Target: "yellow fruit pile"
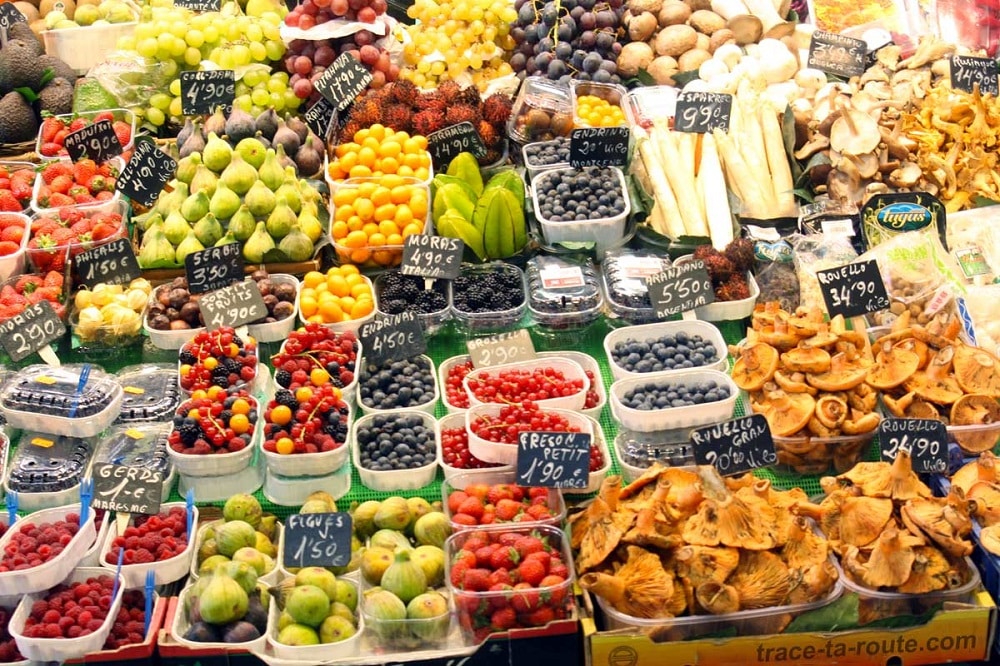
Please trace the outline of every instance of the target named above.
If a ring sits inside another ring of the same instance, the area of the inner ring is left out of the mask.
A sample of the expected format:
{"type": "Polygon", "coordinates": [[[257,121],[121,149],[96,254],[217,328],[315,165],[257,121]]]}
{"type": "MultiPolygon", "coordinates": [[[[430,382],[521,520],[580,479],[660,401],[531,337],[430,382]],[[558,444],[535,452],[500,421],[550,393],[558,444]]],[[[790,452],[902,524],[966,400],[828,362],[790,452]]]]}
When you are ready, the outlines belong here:
{"type": "Polygon", "coordinates": [[[591,127],[606,127],[626,125],[626,117],[621,107],[595,95],[582,95],[576,99],[575,116],[591,127]]]}
{"type": "Polygon", "coordinates": [[[299,301],[301,316],[305,321],[323,324],[343,322],[365,318],[375,310],[371,283],[360,274],[354,265],[345,265],[330,268],[325,274],[317,271],[310,271],[304,276],[299,301]]]}
{"type": "Polygon", "coordinates": [[[419,135],[411,136],[406,132],[398,132],[375,123],[370,127],[359,130],[354,134],[353,141],[338,145],[335,150],[335,159],[329,163],[328,177],[335,182],[349,178],[376,177],[391,174],[415,178],[422,182],[430,177],[431,157],[427,149],[427,139],[419,135]]]}
{"type": "Polygon", "coordinates": [[[370,262],[379,266],[392,266],[401,263],[403,241],[409,235],[423,233],[429,206],[428,189],[414,179],[395,175],[385,175],[379,178],[349,180],[335,189],[332,195],[333,218],[331,224],[331,233],[340,261],[361,266],[370,262]]]}

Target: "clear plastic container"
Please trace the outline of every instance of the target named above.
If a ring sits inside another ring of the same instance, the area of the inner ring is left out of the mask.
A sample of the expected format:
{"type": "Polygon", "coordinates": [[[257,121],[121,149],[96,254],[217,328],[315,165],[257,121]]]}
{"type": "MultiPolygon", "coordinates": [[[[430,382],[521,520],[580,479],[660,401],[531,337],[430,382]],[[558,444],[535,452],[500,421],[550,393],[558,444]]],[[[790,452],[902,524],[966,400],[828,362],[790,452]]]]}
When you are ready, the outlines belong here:
{"type": "Polygon", "coordinates": [[[381,619],[375,614],[375,610],[366,603],[367,593],[374,588],[362,575],[361,580],[362,593],[359,598],[357,616],[362,619],[367,641],[389,650],[398,652],[442,649],[448,647],[453,615],[451,596],[446,588],[442,587],[433,591],[442,595],[447,603],[445,611],[437,615],[425,618],[406,618],[398,620],[381,619]]]}
{"type": "Polygon", "coordinates": [[[169,495],[173,479],[173,468],[168,453],[167,441],[171,426],[167,423],[139,423],[127,425],[121,425],[114,427],[100,439],[93,459],[95,463],[104,463],[136,467],[161,472],[163,476],[163,486],[162,499],[166,499],[169,495]]]}
{"type": "Polygon", "coordinates": [[[508,402],[502,398],[494,402],[485,403],[476,398],[472,389],[487,376],[497,378],[501,372],[511,372],[528,375],[536,369],[549,369],[562,374],[565,381],[578,381],[582,384],[580,390],[570,395],[536,400],[536,404],[545,409],[553,408],[579,411],[583,409],[586,401],[586,396],[591,384],[582,367],[575,361],[560,357],[545,358],[473,369],[463,380],[463,386],[469,398],[470,407],[485,404],[504,404],[508,402]]]}
{"type": "Polygon", "coordinates": [[[487,485],[504,484],[520,485],[516,483],[516,471],[512,468],[508,470],[502,469],[470,470],[455,475],[441,483],[443,511],[450,521],[453,532],[494,526],[513,527],[548,525],[557,528],[562,525],[567,513],[567,506],[559,489],[546,488],[546,505],[553,516],[549,519],[539,521],[529,520],[513,522],[497,521],[491,525],[474,527],[452,521],[453,514],[448,505],[448,497],[454,491],[463,491],[472,484],[483,484],[487,485]]]}
{"type": "Polygon", "coordinates": [[[0,281],[7,280],[24,272],[26,264],[26,250],[30,237],[30,219],[27,215],[20,213],[8,212],[0,213],[0,218],[15,218],[21,220],[24,226],[24,232],[19,248],[13,253],[0,257],[0,281]]]}
{"type": "MultiPolygon", "coordinates": [[[[268,471],[279,476],[299,477],[299,476],[316,478],[332,473],[344,466],[348,459],[351,439],[349,435],[346,441],[333,450],[314,453],[302,453],[282,454],[261,449],[268,471]]],[[[348,432],[353,433],[353,409],[347,415],[348,432]]]]}
{"type": "Polygon", "coordinates": [[[626,482],[631,482],[643,474],[654,462],[671,467],[683,467],[695,465],[694,452],[690,440],[690,428],[681,428],[650,433],[636,432],[620,429],[614,443],[616,456],[626,482]]]}
{"type": "Polygon", "coordinates": [[[268,621],[266,636],[267,643],[273,651],[275,656],[283,660],[293,660],[302,663],[319,663],[350,658],[358,655],[361,647],[361,639],[365,629],[365,622],[360,609],[360,601],[362,597],[358,581],[347,578],[340,578],[358,589],[359,608],[355,615],[357,622],[357,630],[351,637],[334,643],[323,643],[316,645],[295,646],[283,644],[278,641],[278,622],[281,614],[276,603],[269,604],[268,621]]]}
{"type": "MultiPolygon", "coordinates": [[[[354,342],[355,352],[355,359],[354,366],[351,370],[353,377],[352,381],[345,386],[341,388],[341,394],[343,399],[352,407],[357,405],[357,388],[359,372],[357,368],[363,364],[363,348],[360,341],[356,337],[354,342]]],[[[286,352],[287,338],[279,349],[279,355],[286,352]]],[[[275,391],[280,385],[275,380],[275,391]]],[[[308,349],[302,353],[311,353],[308,349]]],[[[341,339],[339,333],[337,339],[341,339]]]]}
{"type": "Polygon", "coordinates": [[[85,75],[91,68],[106,61],[120,39],[134,35],[138,21],[131,21],[122,23],[93,24],[86,26],[44,30],[41,34],[46,53],[63,61],[81,76],[85,75]]]}
{"type": "MultiPolygon", "coordinates": [[[[271,343],[285,340],[290,332],[294,330],[297,319],[294,310],[292,314],[278,321],[266,323],[253,323],[248,325],[248,333],[260,343],[271,343]]],[[[267,277],[276,285],[289,284],[295,288],[295,298],[292,305],[297,306],[301,289],[301,283],[295,276],[286,274],[272,274],[267,277]]]]}
{"type": "Polygon", "coordinates": [[[527,308],[525,273],[517,266],[500,262],[480,265],[463,264],[460,278],[452,287],[451,310],[456,321],[462,326],[475,333],[485,333],[508,330],[520,322],[527,308]],[[519,304],[511,308],[503,310],[489,310],[474,312],[463,310],[456,304],[455,291],[463,288],[463,278],[467,278],[470,284],[474,284],[476,279],[491,272],[501,272],[508,275],[512,283],[521,283],[521,300],[519,304]]]}
{"type": "MultiPolygon", "coordinates": [[[[26,595],[47,590],[70,574],[80,560],[95,542],[97,534],[94,511],[89,511],[87,519],[61,552],[42,564],[32,568],[0,573],[0,596],[26,595]]],[[[78,503],[38,511],[16,522],[17,529],[9,529],[0,540],[0,551],[4,550],[11,542],[18,529],[26,525],[38,526],[66,519],[70,512],[79,516],[81,507],[78,503]]]]}
{"type": "Polygon", "coordinates": [[[642,127],[647,130],[651,129],[655,120],[667,120],[674,116],[678,89],[672,86],[657,85],[637,88],[627,93],[624,104],[624,108],[630,125],[642,127]]]}
{"type": "Polygon", "coordinates": [[[471,357],[467,354],[463,354],[448,358],[438,366],[438,380],[439,392],[441,395],[441,401],[449,414],[463,414],[468,407],[464,407],[456,405],[449,401],[447,389],[448,376],[452,369],[457,366],[469,363],[471,357]]]}
{"type": "MultiPolygon", "coordinates": [[[[254,640],[236,643],[212,642],[199,642],[190,640],[184,637],[191,624],[187,611],[188,601],[194,583],[192,579],[187,586],[180,592],[172,624],[169,628],[170,638],[175,642],[191,650],[208,650],[219,653],[227,654],[233,652],[261,652],[267,641],[267,631],[254,640]]],[[[274,604],[273,598],[270,604],[274,604]]]]}
{"type": "Polygon", "coordinates": [[[670,258],[650,251],[623,249],[610,251],[606,254],[602,263],[602,282],[610,316],[632,325],[650,323],[657,321],[656,314],[651,302],[645,279],[662,272],[671,266],[670,258]]]}
{"type": "MultiPolygon", "coordinates": [[[[581,118],[577,114],[578,100],[584,96],[593,96],[606,101],[613,106],[621,108],[625,117],[625,98],[628,91],[621,85],[588,81],[572,80],[570,85],[573,108],[573,118],[574,126],[579,128],[591,126],[588,122],[581,118]]],[[[622,124],[627,124],[626,118],[622,124]]]]}
{"type": "Polygon", "coordinates": [[[569,167],[569,157],[570,141],[569,136],[562,136],[546,141],[541,141],[525,144],[522,148],[522,159],[528,175],[528,179],[532,180],[535,176],[547,170],[569,167]]]}
{"type": "MultiPolygon", "coordinates": [[[[200,562],[197,554],[201,549],[208,529],[214,529],[222,525],[226,521],[219,519],[202,523],[196,527],[196,534],[193,541],[194,545],[193,550],[195,554],[190,560],[189,583],[198,579],[200,562]]],[[[258,584],[262,584],[266,587],[277,584],[281,578],[278,557],[273,557],[274,565],[272,569],[266,573],[257,577],[258,584]]],[[[279,555],[283,551],[284,541],[283,523],[276,522],[274,537],[271,541],[279,555]]]]}
{"type": "Polygon", "coordinates": [[[451,313],[448,305],[451,295],[451,280],[433,280],[430,290],[425,289],[424,278],[418,276],[404,275],[400,274],[400,278],[411,283],[416,287],[416,291],[411,293],[408,288],[407,294],[400,296],[404,306],[401,310],[396,303],[387,302],[385,292],[388,275],[400,272],[396,270],[391,270],[378,275],[374,281],[374,288],[377,293],[378,312],[388,315],[392,315],[411,310],[416,312],[419,321],[426,335],[432,335],[441,329],[444,324],[450,319],[451,313]],[[430,312],[423,312],[416,309],[417,302],[426,290],[435,292],[444,298],[444,305],[441,309],[430,312]]]}
{"type": "Polygon", "coordinates": [[[360,418],[351,432],[349,442],[353,464],[364,486],[372,490],[383,492],[394,492],[408,490],[415,490],[425,487],[434,481],[437,471],[437,453],[440,449],[440,434],[437,422],[432,414],[420,410],[407,409],[388,411],[378,414],[369,414],[360,418]],[[394,470],[379,470],[367,468],[362,462],[357,434],[360,429],[365,428],[381,429],[376,420],[394,421],[408,417],[414,417],[420,419],[426,429],[430,430],[433,436],[434,457],[421,466],[394,470]]]}
{"type": "Polygon", "coordinates": [[[527,282],[528,308],[534,321],[545,327],[555,329],[572,329],[585,327],[601,317],[603,310],[603,297],[597,272],[592,263],[585,261],[580,263],[567,261],[558,257],[536,256],[529,260],[525,272],[527,282]]]}
{"type": "Polygon", "coordinates": [[[583,243],[594,242],[597,256],[602,258],[608,250],[620,243],[623,236],[631,205],[623,172],[616,167],[588,167],[582,170],[570,167],[545,171],[535,176],[531,182],[532,199],[535,217],[541,229],[545,242],[550,245],[564,242],[583,243]],[[613,216],[577,221],[557,221],[546,218],[541,211],[538,192],[540,188],[546,191],[544,185],[551,179],[582,171],[599,178],[600,173],[610,171],[616,177],[625,206],[623,211],[613,216]]]}
{"type": "Polygon", "coordinates": [[[507,128],[508,135],[512,140],[523,143],[551,140],[559,136],[569,136],[573,128],[573,100],[569,86],[552,81],[544,77],[535,76],[526,78],[521,85],[513,106],[507,128]]]}
{"type": "Polygon", "coordinates": [[[954,441],[962,450],[978,454],[984,450],[994,448],[1000,440],[1000,422],[990,423],[991,424],[960,426],[948,425],[946,429],[950,441],[954,441]]]}
{"type": "MultiPolygon", "coordinates": [[[[370,278],[366,276],[361,276],[363,281],[367,283],[372,295],[374,308],[368,315],[359,318],[329,323],[319,322],[324,326],[336,331],[341,332],[349,331],[357,333],[364,324],[374,320],[378,306],[378,297],[376,291],[370,278]]],[[[304,325],[308,323],[301,313],[300,297],[296,301],[296,319],[304,325]]]]}
{"type": "Polygon", "coordinates": [[[9,470],[4,480],[5,493],[17,492],[19,510],[28,512],[60,506],[78,500],[80,482],[89,468],[96,442],[94,438],[83,439],[24,431],[12,457],[9,470]]]}
{"type": "Polygon", "coordinates": [[[320,476],[283,476],[275,474],[269,469],[266,470],[262,491],[265,498],[272,503],[283,506],[300,507],[312,492],[323,491],[338,499],[347,494],[351,488],[352,467],[348,463],[331,473],[320,476]]]}
{"type": "MultiPolygon", "coordinates": [[[[30,175],[29,179],[33,184],[38,164],[28,161],[0,159],[0,169],[5,170],[12,178],[16,172],[24,172],[25,177],[30,175]]],[[[30,215],[30,192],[27,197],[18,197],[18,200],[22,207],[23,212],[30,215]]],[[[18,180],[22,179],[19,175],[18,180]]]]}
{"type": "MultiPolygon", "coordinates": [[[[154,571],[155,585],[166,585],[180,580],[189,573],[190,563],[194,553],[193,535],[188,535],[188,543],[181,553],[171,558],[150,563],[130,564],[123,564],[121,570],[122,575],[128,588],[140,588],[144,586],[148,571],[154,571]]],[[[117,561],[109,562],[107,556],[111,553],[113,542],[118,536],[117,526],[115,520],[108,520],[111,524],[100,551],[100,566],[107,570],[113,571],[117,569],[117,561]]],[[[165,514],[175,507],[186,508],[185,502],[161,503],[159,514],[165,514]]],[[[193,525],[197,526],[199,513],[197,507],[192,507],[193,525]]]]}
{"type": "MultiPolygon", "coordinates": [[[[74,205],[69,207],[90,213],[95,211],[114,210],[123,211],[123,220],[126,219],[124,211],[128,210],[129,205],[127,201],[121,197],[120,193],[116,190],[110,199],[74,205]]],[[[44,183],[41,173],[39,173],[33,186],[31,208],[33,219],[56,216],[61,209],[57,207],[46,208],[39,203],[44,183]]],[[[119,174],[126,164],[121,158],[117,157],[110,161],[119,174]]],[[[28,250],[29,258],[41,255],[43,251],[37,250],[28,250]]],[[[108,241],[123,237],[117,234],[106,239],[108,241]]],[[[76,255],[76,246],[81,244],[72,244],[76,255]]],[[[57,246],[54,250],[59,250],[63,246],[57,246]]],[[[52,249],[44,251],[51,253],[52,249]]]]}
{"type": "Polygon", "coordinates": [[[608,396],[600,366],[596,359],[584,352],[572,351],[537,352],[538,358],[554,358],[559,357],[568,359],[577,362],[585,372],[589,371],[593,377],[591,384],[591,392],[596,393],[597,401],[592,407],[581,409],[581,413],[596,421],[599,421],[608,396]]]}
{"type": "Polygon", "coordinates": [[[265,470],[261,455],[255,458],[251,455],[245,467],[231,474],[188,475],[178,474],[177,493],[183,497],[189,491],[193,492],[199,502],[224,502],[235,494],[245,493],[252,494],[262,486],[265,476],[265,470]]]}
{"type": "MultiPolygon", "coordinates": [[[[443,447],[437,446],[437,464],[443,470],[445,480],[449,480],[458,475],[472,472],[488,470],[493,471],[501,471],[513,474],[515,470],[513,466],[494,463],[486,463],[491,467],[481,468],[473,468],[467,469],[450,465],[443,459],[443,447]]],[[[465,416],[464,411],[456,413],[450,413],[438,420],[438,432],[442,433],[447,430],[458,429],[465,430],[465,416]]]]}
{"type": "MultiPolygon", "coordinates": [[[[167,451],[174,467],[180,474],[191,477],[219,477],[237,474],[249,467],[262,437],[263,425],[260,417],[251,430],[250,444],[244,448],[235,452],[200,454],[179,452],[168,446],[167,451]]],[[[258,410],[258,404],[253,396],[243,395],[243,399],[249,402],[252,410],[258,410]]],[[[187,401],[177,408],[177,414],[187,414],[191,404],[187,401]]],[[[196,495],[201,502],[201,495],[196,495]]]]}
{"type": "MultiPolygon", "coordinates": [[[[83,118],[90,121],[99,114],[109,111],[113,114],[115,120],[127,122],[131,127],[130,135],[133,140],[123,147],[123,151],[129,150],[134,144],[136,125],[135,115],[131,110],[119,108],[112,109],[56,115],[56,119],[64,121],[67,125],[77,118],[83,118]]],[[[35,153],[41,156],[41,134],[36,141],[35,153]]],[[[64,147],[56,157],[68,159],[69,155],[64,147]]],[[[54,33],[62,33],[62,30],[46,31],[45,34],[54,33]]],[[[48,39],[46,39],[46,49],[48,53],[52,54],[48,47],[48,39]]],[[[88,34],[86,30],[82,30],[79,34],[83,36],[88,34]]],[[[51,161],[52,157],[45,156],[43,158],[51,161]]],[[[93,39],[95,35],[91,33],[89,39],[93,39]]],[[[80,30],[78,27],[72,30],[80,30]]],[[[88,121],[88,125],[93,124],[88,121]]]]}
{"type": "Polygon", "coordinates": [[[725,371],[728,366],[728,354],[726,342],[718,328],[708,322],[687,320],[663,322],[619,328],[608,333],[605,337],[603,344],[608,364],[614,380],[636,377],[654,377],[675,374],[689,370],[685,368],[654,370],[643,372],[630,371],[618,364],[614,357],[613,352],[618,344],[623,344],[633,341],[641,343],[651,343],[665,336],[675,337],[682,332],[688,336],[700,336],[702,340],[713,345],[716,352],[716,360],[694,367],[701,369],[707,369],[725,371]]]}
{"type": "Polygon", "coordinates": [[[637,377],[618,380],[611,385],[611,406],[613,415],[623,428],[640,432],[653,432],[678,428],[686,428],[722,422],[731,418],[740,391],[727,374],[714,370],[691,370],[662,377],[637,377]],[[624,394],[651,384],[660,387],[705,382],[712,381],[718,386],[729,388],[729,397],[711,402],[679,407],[669,407],[652,410],[639,410],[626,406],[623,402],[624,394]]]}
{"type": "Polygon", "coordinates": [[[433,392],[427,400],[399,406],[388,410],[368,405],[364,401],[364,384],[369,373],[373,370],[377,372],[380,368],[392,364],[388,362],[379,367],[365,362],[358,374],[358,404],[364,414],[371,414],[384,413],[404,409],[420,410],[433,416],[440,391],[436,377],[434,364],[429,356],[422,354],[411,359],[414,363],[428,370],[433,383],[433,392]]]}
{"type": "Polygon", "coordinates": [[[171,364],[143,364],[123,368],[116,376],[124,394],[119,415],[115,422],[117,424],[170,421],[181,401],[181,393],[176,380],[176,366],[171,364]]]}
{"type": "Polygon", "coordinates": [[[135,311],[136,316],[132,321],[125,320],[113,323],[103,323],[94,328],[80,326],[80,311],[74,308],[69,317],[69,325],[74,336],[80,341],[80,352],[102,352],[115,351],[141,342],[143,338],[142,322],[144,321],[148,305],[148,301],[142,304],[141,309],[135,311]]]}
{"type": "Polygon", "coordinates": [[[8,382],[0,393],[0,409],[12,427],[75,437],[94,437],[107,428],[118,416],[124,392],[112,375],[107,375],[99,368],[90,366],[87,382],[79,388],[85,364],[64,365],[56,368],[40,364],[26,367],[8,382]]]}
{"type": "Polygon", "coordinates": [[[849,470],[864,458],[875,435],[874,431],[858,435],[827,437],[798,436],[794,437],[773,437],[777,459],[776,469],[804,475],[823,474],[829,472],[840,474],[849,470]]]}
{"type": "MultiPolygon", "coordinates": [[[[484,416],[497,418],[505,405],[493,404],[483,404],[470,407],[465,413],[470,453],[481,460],[509,465],[516,465],[518,448],[517,444],[508,444],[489,441],[479,437],[472,432],[471,426],[479,418],[484,416]]],[[[575,432],[593,434],[592,419],[576,412],[563,409],[544,408],[543,412],[560,415],[565,418],[570,427],[576,427],[575,432]]]]}

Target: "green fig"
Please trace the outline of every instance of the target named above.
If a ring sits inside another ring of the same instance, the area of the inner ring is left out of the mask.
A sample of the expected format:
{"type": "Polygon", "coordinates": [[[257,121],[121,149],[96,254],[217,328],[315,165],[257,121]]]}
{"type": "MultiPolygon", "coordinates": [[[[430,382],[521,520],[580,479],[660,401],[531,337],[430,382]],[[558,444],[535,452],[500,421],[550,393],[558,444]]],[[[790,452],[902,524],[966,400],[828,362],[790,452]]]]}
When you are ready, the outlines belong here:
{"type": "Polygon", "coordinates": [[[318,242],[323,234],[323,228],[317,216],[317,210],[314,203],[309,202],[305,202],[298,217],[299,226],[309,239],[314,243],[318,242]]]}
{"type": "Polygon", "coordinates": [[[191,253],[200,251],[205,249],[204,245],[199,240],[192,229],[176,248],[175,255],[176,262],[181,265],[184,264],[186,256],[191,253]]]}
{"type": "Polygon", "coordinates": [[[162,230],[169,242],[175,247],[181,243],[191,229],[189,222],[184,217],[179,210],[175,210],[174,212],[170,213],[164,221],[162,230]]]}
{"type": "Polygon", "coordinates": [[[216,217],[213,213],[209,212],[198,221],[194,226],[193,230],[195,235],[202,244],[207,247],[215,244],[224,234],[224,230],[216,217]]]}
{"type": "Polygon", "coordinates": [[[286,177],[283,183],[275,193],[276,198],[284,196],[288,205],[296,215],[301,211],[302,200],[297,179],[293,167],[286,169],[286,177]]]}
{"type": "Polygon", "coordinates": [[[155,210],[151,210],[144,215],[137,217],[133,217],[133,222],[143,231],[147,230],[155,224],[163,224],[164,219],[160,213],[155,210]]]}
{"type": "Polygon", "coordinates": [[[257,180],[244,197],[244,202],[253,216],[258,217],[266,217],[273,211],[276,205],[277,201],[275,194],[262,180],[257,180]]]}
{"type": "Polygon", "coordinates": [[[240,197],[224,183],[220,182],[217,186],[215,193],[211,196],[209,211],[217,218],[221,220],[229,219],[239,208],[241,204],[240,197]]]}
{"type": "Polygon", "coordinates": [[[245,161],[239,153],[233,153],[231,162],[222,173],[220,177],[221,181],[226,183],[228,187],[241,196],[247,193],[257,179],[257,171],[245,161]]]}
{"type": "Polygon", "coordinates": [[[210,196],[203,190],[193,194],[189,195],[180,206],[180,212],[184,219],[191,223],[198,221],[209,212],[210,200],[210,196]]]}
{"type": "Polygon", "coordinates": [[[236,144],[235,151],[240,153],[244,160],[254,168],[259,169],[265,160],[266,152],[265,145],[257,138],[252,136],[243,139],[236,144]]]}
{"type": "Polygon", "coordinates": [[[297,222],[297,216],[288,204],[286,198],[282,196],[277,198],[277,203],[274,209],[268,217],[266,223],[267,232],[275,239],[281,239],[290,232],[293,224],[297,222]]]}
{"type": "Polygon", "coordinates": [[[282,238],[277,248],[284,253],[290,262],[301,262],[309,260],[312,256],[313,252],[313,243],[309,237],[302,231],[298,222],[294,222],[289,233],[282,238]]]}
{"type": "Polygon", "coordinates": [[[202,164],[202,158],[200,153],[193,153],[183,158],[178,162],[175,177],[179,181],[188,184],[192,182],[198,167],[202,164]]]}
{"type": "Polygon", "coordinates": [[[190,185],[190,193],[205,192],[209,198],[214,194],[218,181],[218,176],[202,164],[197,169],[194,177],[190,185]]]}
{"type": "Polygon", "coordinates": [[[258,222],[254,233],[249,237],[244,246],[243,251],[244,258],[248,261],[255,264],[262,263],[266,254],[275,248],[275,244],[273,239],[266,229],[264,222],[258,222]]]}
{"type": "Polygon", "coordinates": [[[274,149],[267,149],[265,158],[258,171],[258,177],[272,192],[276,190],[283,184],[285,177],[285,173],[277,158],[276,153],[274,149]]]}
{"type": "Polygon", "coordinates": [[[254,231],[257,223],[245,202],[239,208],[236,212],[230,219],[228,225],[228,230],[233,233],[237,240],[243,242],[250,238],[254,231]]]}
{"type": "Polygon", "coordinates": [[[317,204],[322,200],[322,196],[307,180],[301,179],[299,181],[299,187],[302,197],[303,205],[308,203],[317,204]]]}
{"type": "Polygon", "coordinates": [[[234,235],[231,229],[214,244],[216,247],[221,246],[228,244],[235,243],[239,243],[239,241],[234,235]]]}
{"type": "Polygon", "coordinates": [[[138,257],[138,262],[141,268],[147,269],[152,268],[165,268],[175,265],[175,254],[173,246],[166,237],[162,229],[162,224],[158,223],[150,226],[144,233],[142,243],[138,257]]]}
{"type": "Polygon", "coordinates": [[[228,142],[223,140],[215,132],[210,132],[205,147],[202,152],[202,161],[205,166],[217,174],[222,172],[229,164],[231,160],[233,151],[228,142]]]}
{"type": "Polygon", "coordinates": [[[174,180],[167,184],[174,188],[170,192],[162,191],[153,209],[165,218],[172,212],[177,210],[190,193],[187,183],[174,180]]]}

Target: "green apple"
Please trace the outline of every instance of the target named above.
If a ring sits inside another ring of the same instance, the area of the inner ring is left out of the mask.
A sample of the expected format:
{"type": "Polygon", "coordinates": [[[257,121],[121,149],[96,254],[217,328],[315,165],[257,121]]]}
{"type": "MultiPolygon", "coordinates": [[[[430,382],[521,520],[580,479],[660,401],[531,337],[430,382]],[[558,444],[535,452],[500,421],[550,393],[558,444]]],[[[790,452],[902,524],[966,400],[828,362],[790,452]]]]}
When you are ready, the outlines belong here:
{"type": "Polygon", "coordinates": [[[45,17],[45,21],[46,29],[54,29],[58,23],[68,19],[67,15],[64,12],[56,10],[57,11],[50,11],[45,17]]]}
{"type": "Polygon", "coordinates": [[[77,9],[74,15],[74,19],[80,26],[90,26],[102,18],[102,16],[97,6],[93,5],[80,5],[77,9]]]}

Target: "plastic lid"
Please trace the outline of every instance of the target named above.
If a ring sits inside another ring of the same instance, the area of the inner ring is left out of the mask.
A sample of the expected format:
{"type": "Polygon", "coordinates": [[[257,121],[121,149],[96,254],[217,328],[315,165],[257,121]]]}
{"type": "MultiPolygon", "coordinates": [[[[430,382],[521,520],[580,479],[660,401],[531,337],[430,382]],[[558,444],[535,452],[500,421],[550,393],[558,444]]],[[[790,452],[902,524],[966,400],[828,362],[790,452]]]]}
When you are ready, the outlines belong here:
{"type": "Polygon", "coordinates": [[[83,473],[87,467],[93,452],[93,440],[59,436],[26,431],[22,435],[13,458],[7,483],[9,490],[34,493],[47,492],[56,492],[68,489],[79,483],[83,473]]]}
{"type": "Polygon", "coordinates": [[[695,464],[694,456],[689,437],[689,428],[648,433],[621,430],[615,440],[617,453],[622,462],[633,467],[646,468],[656,462],[675,467],[695,464]]]}
{"type": "Polygon", "coordinates": [[[7,382],[0,393],[0,405],[3,409],[66,418],[86,418],[102,412],[115,400],[118,388],[114,378],[106,374],[99,368],[92,366],[86,383],[78,394],[81,373],[85,365],[81,364],[67,365],[55,368],[43,364],[27,366],[7,382]]]}
{"type": "Polygon", "coordinates": [[[177,366],[162,364],[145,364],[123,368],[117,375],[117,379],[124,392],[120,415],[114,423],[159,422],[169,420],[180,403],[182,397],[177,384],[177,366]]]}
{"type": "Polygon", "coordinates": [[[94,455],[94,462],[139,467],[155,471],[162,471],[165,477],[170,474],[171,465],[167,450],[167,440],[171,427],[167,424],[159,423],[155,424],[136,424],[116,427],[101,440],[94,455]]]}
{"type": "Polygon", "coordinates": [[[603,273],[607,290],[607,297],[611,303],[634,309],[652,309],[645,278],[660,273],[671,265],[669,258],[648,251],[628,250],[627,252],[613,251],[607,254],[603,263],[603,273]]]}
{"type": "Polygon", "coordinates": [[[598,275],[592,263],[588,259],[581,262],[573,262],[553,256],[536,256],[529,261],[525,270],[528,283],[529,307],[533,312],[551,314],[578,314],[590,311],[602,305],[602,297],[598,275]]]}

